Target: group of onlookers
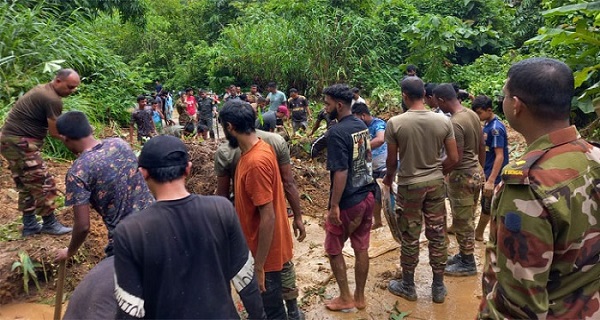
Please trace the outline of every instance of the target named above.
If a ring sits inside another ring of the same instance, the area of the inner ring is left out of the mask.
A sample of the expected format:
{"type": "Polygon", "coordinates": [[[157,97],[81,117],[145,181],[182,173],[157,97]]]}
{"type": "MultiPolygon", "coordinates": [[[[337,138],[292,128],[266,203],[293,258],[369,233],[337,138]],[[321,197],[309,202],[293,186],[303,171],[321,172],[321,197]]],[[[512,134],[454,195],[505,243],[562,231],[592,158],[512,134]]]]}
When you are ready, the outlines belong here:
{"type": "MultiPolygon", "coordinates": [[[[365,289],[370,263],[368,253],[371,229],[380,226],[381,191],[376,181],[379,177],[387,188],[397,184],[394,216],[401,240],[401,278],[389,281],[388,291],[411,301],[418,299],[414,275],[418,264],[419,238],[424,223],[432,271],[431,300],[442,304],[447,296],[443,275],[466,276],[477,274],[474,254],[475,240],[482,240],[486,225],[492,221],[483,272],[483,293],[477,318],[597,318],[600,314],[600,186],[600,149],[582,139],[568,120],[574,89],[573,72],[562,62],[545,58],[530,58],[512,65],[504,87],[503,113],[511,126],[524,136],[528,146],[524,155],[506,165],[508,159],[506,129],[494,114],[490,99],[484,96],[473,97],[470,109],[463,106],[452,84],[427,85],[414,74],[401,80],[402,98],[407,111],[384,121],[372,116],[364,99],[347,85],[337,84],[324,88],[324,119],[330,124],[324,138],[331,183],[326,219],[324,248],[339,288],[339,296],[325,302],[326,308],[336,311],[367,307],[365,289]],[[448,256],[446,197],[451,201],[453,227],[459,247],[457,255],[448,256]],[[349,238],[354,252],[355,290],[351,293],[342,249],[349,238]],[[482,214],[475,228],[475,208],[482,190],[482,214]]],[[[90,230],[90,207],[99,212],[108,230],[107,259],[96,266],[76,288],[64,318],[239,318],[230,293],[232,282],[250,318],[301,319],[294,266],[292,231],[300,242],[306,237],[297,187],[291,169],[289,149],[282,136],[259,129],[267,114],[238,95],[237,88],[227,96],[218,116],[227,142],[218,147],[215,157],[218,196],[189,194],[184,183],[191,170],[188,151],[180,138],[158,134],[144,95],[138,98],[138,107],[131,119],[138,127],[138,141],[145,142],[138,158],[127,143],[117,138],[97,140],[85,115],[75,110],[62,114],[62,98],[74,93],[80,80],[75,70],[60,70],[52,82],[32,89],[17,101],[2,130],[0,151],[7,160],[19,193],[19,208],[23,213],[23,237],[42,232],[57,235],[73,232],[69,246],[56,252],[56,262],[74,256],[90,230]],[[63,226],[55,217],[56,186],[39,152],[47,133],[61,140],[78,158],[67,172],[65,204],[73,207],[74,229],[63,226]]],[[[209,125],[202,120],[216,116],[215,100],[201,90],[199,100],[189,91],[174,104],[190,117],[182,119],[196,127],[209,125]]],[[[287,109],[307,107],[295,90],[288,99],[273,85],[264,103],[276,114],[288,114],[287,109]]],[[[293,118],[297,129],[306,129],[304,118],[293,118]]]]}

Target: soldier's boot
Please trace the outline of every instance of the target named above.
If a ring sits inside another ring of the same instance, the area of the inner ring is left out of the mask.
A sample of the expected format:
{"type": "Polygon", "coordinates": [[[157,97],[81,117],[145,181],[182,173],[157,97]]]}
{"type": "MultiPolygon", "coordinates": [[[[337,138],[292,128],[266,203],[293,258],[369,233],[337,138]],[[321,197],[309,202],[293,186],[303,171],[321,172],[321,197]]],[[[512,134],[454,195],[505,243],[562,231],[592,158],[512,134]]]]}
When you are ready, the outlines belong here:
{"type": "Polygon", "coordinates": [[[447,265],[445,269],[445,274],[451,276],[469,276],[476,275],[477,271],[474,256],[473,254],[467,255],[463,255],[461,254],[459,259],[457,263],[451,265],[447,265]]]}
{"type": "Polygon", "coordinates": [[[62,225],[56,218],[55,214],[51,213],[50,215],[46,216],[43,217],[43,224],[41,230],[42,234],[43,233],[54,235],[60,235],[72,232],[72,228],[62,225]]]}
{"type": "Polygon", "coordinates": [[[455,264],[461,260],[462,258],[460,251],[459,253],[458,253],[454,255],[449,257],[446,264],[447,266],[455,264]]]}
{"type": "Polygon", "coordinates": [[[40,233],[41,229],[42,229],[42,225],[37,222],[35,214],[24,214],[22,218],[23,224],[22,237],[25,237],[40,233]]]}
{"type": "Polygon", "coordinates": [[[417,301],[417,295],[414,282],[414,274],[407,271],[403,271],[402,280],[391,280],[388,286],[388,290],[393,294],[404,298],[409,301],[417,301]]]}
{"type": "Polygon", "coordinates": [[[490,220],[490,215],[486,214],[481,214],[479,220],[478,224],[475,230],[475,240],[478,241],[483,241],[484,239],[484,232],[490,220]]]}
{"type": "Polygon", "coordinates": [[[434,273],[433,277],[432,290],[432,301],[435,303],[443,303],[447,294],[447,291],[445,286],[443,282],[443,273],[437,274],[434,273]]]}
{"type": "Polygon", "coordinates": [[[293,300],[285,300],[286,304],[287,311],[288,317],[289,320],[304,320],[305,316],[303,312],[298,308],[296,299],[291,299],[293,300]]]}

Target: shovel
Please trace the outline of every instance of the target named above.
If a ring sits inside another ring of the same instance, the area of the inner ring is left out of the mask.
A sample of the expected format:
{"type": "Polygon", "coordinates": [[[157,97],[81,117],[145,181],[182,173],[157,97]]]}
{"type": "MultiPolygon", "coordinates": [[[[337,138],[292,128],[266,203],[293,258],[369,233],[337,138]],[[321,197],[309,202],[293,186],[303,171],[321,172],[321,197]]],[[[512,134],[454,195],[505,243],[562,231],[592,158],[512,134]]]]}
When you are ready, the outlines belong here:
{"type": "Polygon", "coordinates": [[[54,320],[60,320],[62,313],[62,303],[64,283],[66,271],[66,260],[61,261],[59,266],[57,286],[55,301],[54,320]]]}

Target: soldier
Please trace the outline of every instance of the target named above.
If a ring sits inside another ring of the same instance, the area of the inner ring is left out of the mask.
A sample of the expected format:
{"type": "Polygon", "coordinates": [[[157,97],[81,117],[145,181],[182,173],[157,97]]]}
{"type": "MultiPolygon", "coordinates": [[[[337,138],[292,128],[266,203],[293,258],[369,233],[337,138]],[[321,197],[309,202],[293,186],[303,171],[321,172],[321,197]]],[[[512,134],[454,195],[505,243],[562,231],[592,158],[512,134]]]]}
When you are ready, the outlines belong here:
{"type": "Polygon", "coordinates": [[[389,291],[410,301],[415,301],[417,297],[414,280],[414,272],[418,264],[419,250],[419,240],[423,219],[425,222],[426,236],[429,241],[429,260],[433,273],[432,300],[437,303],[443,303],[447,292],[443,280],[447,256],[445,236],[446,213],[444,176],[441,168],[448,168],[458,161],[457,149],[451,122],[446,116],[426,109],[423,100],[425,92],[422,80],[417,77],[407,77],[401,83],[402,97],[409,108],[406,113],[393,117],[388,121],[385,133],[385,140],[388,146],[387,161],[387,172],[382,183],[390,187],[394,180],[399,159],[402,163],[398,175],[397,209],[398,223],[402,237],[401,255],[402,281],[391,280],[388,287],[389,291]],[[447,150],[446,160],[442,160],[442,146],[447,150]]]}
{"type": "Polygon", "coordinates": [[[510,125],[524,136],[528,146],[525,155],[507,165],[502,172],[502,179],[493,198],[490,240],[487,247],[483,279],[483,295],[478,317],[482,319],[513,318],[600,319],[600,186],[600,149],[583,140],[575,127],[568,124],[574,88],[574,80],[572,70],[562,62],[546,58],[530,58],[517,63],[510,68],[504,88],[503,110],[510,125]]]}
{"type": "Polygon", "coordinates": [[[452,276],[468,276],[477,274],[474,256],[475,232],[474,228],[475,206],[478,202],[480,190],[483,183],[483,178],[481,167],[484,163],[485,147],[479,118],[475,112],[462,106],[457,98],[456,93],[451,84],[441,84],[433,90],[434,98],[443,112],[450,113],[457,145],[459,160],[457,164],[449,168],[445,168],[444,173],[449,173],[448,196],[452,207],[453,225],[459,247],[460,252],[448,259],[445,274],[452,276]]]}
{"type": "Polygon", "coordinates": [[[70,95],[75,92],[80,83],[80,76],[73,69],[60,69],[50,83],[37,86],[18,99],[14,106],[10,111],[2,130],[0,152],[8,162],[9,168],[19,193],[18,208],[23,214],[23,225],[22,236],[25,237],[42,232],[55,235],[71,232],[71,228],[63,226],[56,218],[54,212],[56,207],[55,202],[57,195],[56,185],[53,176],[48,172],[46,164],[40,155],[44,140],[48,133],[53,137],[61,139],[56,127],[56,119],[62,112],[63,107],[62,98],[70,95]],[[42,216],[43,225],[39,224],[36,219],[36,215],[42,216]]]}

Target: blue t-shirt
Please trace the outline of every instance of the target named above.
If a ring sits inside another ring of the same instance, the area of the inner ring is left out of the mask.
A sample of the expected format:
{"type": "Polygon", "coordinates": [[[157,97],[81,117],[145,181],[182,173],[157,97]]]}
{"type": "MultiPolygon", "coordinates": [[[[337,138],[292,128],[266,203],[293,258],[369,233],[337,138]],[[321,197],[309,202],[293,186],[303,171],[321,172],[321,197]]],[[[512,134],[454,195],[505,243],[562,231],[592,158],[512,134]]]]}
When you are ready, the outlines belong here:
{"type": "Polygon", "coordinates": [[[501,175],[502,169],[508,162],[508,150],[506,129],[502,122],[498,120],[498,118],[494,116],[492,120],[485,124],[483,128],[483,132],[485,143],[486,156],[485,159],[484,171],[486,179],[490,176],[496,156],[494,148],[503,148],[504,159],[498,175],[495,182],[497,185],[501,180],[501,175]]]}
{"type": "MultiPolygon", "coordinates": [[[[372,157],[373,171],[382,171],[386,167],[387,149],[387,143],[384,142],[381,146],[372,150],[372,157]]],[[[368,126],[369,133],[372,141],[375,138],[378,132],[385,132],[386,126],[386,122],[378,118],[374,117],[371,122],[368,126]]]]}
{"type": "Polygon", "coordinates": [[[262,118],[261,120],[258,116],[255,123],[255,128],[260,130],[267,131],[275,130],[276,126],[277,117],[276,119],[276,113],[272,111],[268,111],[262,114],[262,118]]]}
{"type": "Polygon", "coordinates": [[[281,105],[285,105],[287,100],[286,95],[282,92],[278,90],[274,93],[269,93],[267,97],[270,101],[269,111],[277,111],[278,107],[281,105]]]}

